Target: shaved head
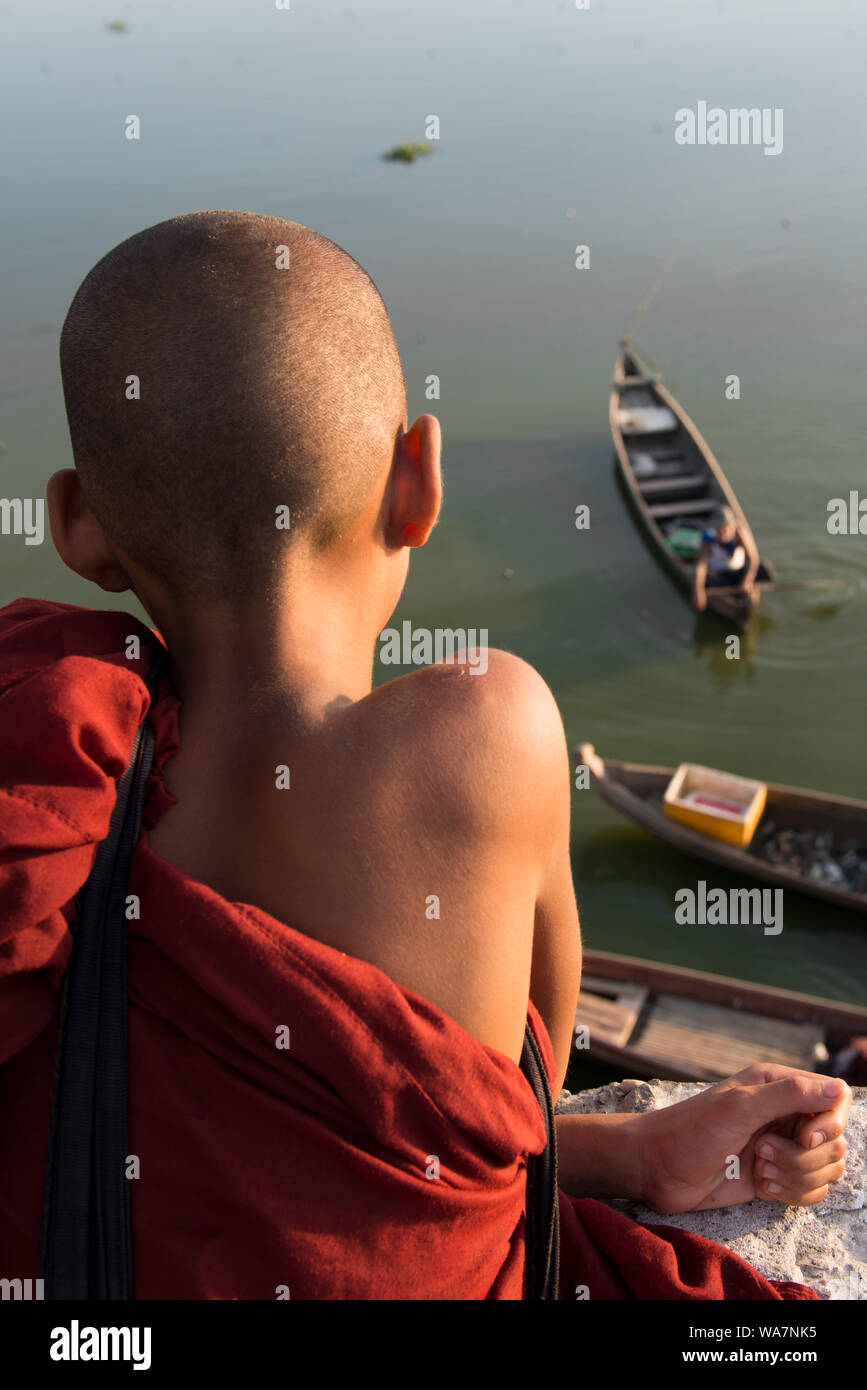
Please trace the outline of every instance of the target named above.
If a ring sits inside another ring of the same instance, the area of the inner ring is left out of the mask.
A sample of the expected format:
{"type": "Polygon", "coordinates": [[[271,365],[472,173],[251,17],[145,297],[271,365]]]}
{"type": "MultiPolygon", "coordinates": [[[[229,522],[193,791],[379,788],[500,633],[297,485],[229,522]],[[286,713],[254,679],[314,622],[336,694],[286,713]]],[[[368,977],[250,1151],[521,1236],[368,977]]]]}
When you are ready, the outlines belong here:
{"type": "Polygon", "coordinates": [[[61,371],[74,458],[86,500],[112,541],[176,592],[220,600],[273,594],[288,549],[303,542],[323,550],[352,526],[390,465],[398,433],[406,422],[406,394],[398,351],[384,302],[366,272],[336,244],[297,223],[243,211],[205,211],[173,218],[140,232],[110,251],[85,278],[72,302],[60,338],[61,371]]]}

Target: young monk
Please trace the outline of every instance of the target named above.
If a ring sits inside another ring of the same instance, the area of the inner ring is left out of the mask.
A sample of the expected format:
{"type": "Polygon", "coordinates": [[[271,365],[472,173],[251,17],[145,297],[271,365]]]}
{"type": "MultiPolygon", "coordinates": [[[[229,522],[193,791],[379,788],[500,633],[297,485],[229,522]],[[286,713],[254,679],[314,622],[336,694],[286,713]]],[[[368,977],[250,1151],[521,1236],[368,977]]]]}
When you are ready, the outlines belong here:
{"type": "MultiPolygon", "coordinates": [[[[135,592],[168,647],[172,670],[154,699],[155,766],[129,886],[136,908],[128,922],[130,1147],[140,1166],[130,1194],[137,1298],[521,1298],[523,1289],[525,1162],[545,1144],[541,1111],[518,1065],[528,1017],[543,1050],[555,1096],[566,1075],[582,958],[569,855],[570,774],[563,730],[551,691],[524,661],[492,650],[483,676],[461,663],[430,666],[371,690],[375,643],[402,593],[411,550],[426,543],[440,511],[440,435],[431,415],[407,425],[403,373],[386,310],[368,275],[336,245],[296,223],[240,212],[201,212],[160,223],[114,248],[83,281],[63,326],[60,360],[76,469],[57,472],[47,488],[53,540],[67,566],[110,593],[135,592]]],[[[0,1266],[35,1277],[59,993],[71,948],[69,927],[149,697],[143,682],[158,640],[131,616],[23,599],[0,611],[0,1266]]],[[[762,1198],[796,1205],[817,1202],[842,1173],[849,1088],[824,1076],[760,1065],[658,1115],[560,1117],[561,1297],[585,1287],[591,1298],[811,1298],[806,1288],[771,1283],[722,1247],[675,1230],[642,1227],[588,1197],[619,1193],[672,1212],[762,1198]],[[731,1154],[740,1156],[740,1179],[725,1178],[731,1154]]]]}

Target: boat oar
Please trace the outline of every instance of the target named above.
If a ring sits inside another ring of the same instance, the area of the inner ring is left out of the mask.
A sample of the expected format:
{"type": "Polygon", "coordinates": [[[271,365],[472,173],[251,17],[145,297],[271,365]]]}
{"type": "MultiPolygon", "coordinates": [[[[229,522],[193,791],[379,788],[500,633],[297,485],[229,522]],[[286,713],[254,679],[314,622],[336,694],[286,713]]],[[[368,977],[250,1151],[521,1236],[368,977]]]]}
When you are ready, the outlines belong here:
{"type": "MultiPolygon", "coordinates": [[[[766,592],[770,591],[781,592],[800,590],[820,590],[829,591],[842,589],[845,581],[832,579],[822,580],[811,580],[780,582],[774,581],[757,581],[752,588],[766,592]]],[[[742,586],[720,586],[714,585],[707,588],[708,595],[731,594],[744,592],[742,586]]]]}

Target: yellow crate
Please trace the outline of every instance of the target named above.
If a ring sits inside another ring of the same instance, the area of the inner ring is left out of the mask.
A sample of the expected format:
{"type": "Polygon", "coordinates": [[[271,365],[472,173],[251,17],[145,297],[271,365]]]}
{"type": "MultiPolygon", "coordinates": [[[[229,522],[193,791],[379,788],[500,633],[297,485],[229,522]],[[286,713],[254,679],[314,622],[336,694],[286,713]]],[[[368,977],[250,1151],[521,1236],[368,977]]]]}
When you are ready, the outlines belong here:
{"type": "Polygon", "coordinates": [[[664,795],[664,811],[667,816],[706,836],[740,847],[749,846],[764,809],[767,791],[766,784],[701,766],[683,763],[673,776],[664,795]],[[702,805],[694,800],[698,796],[709,797],[726,804],[720,806],[702,805]]]}

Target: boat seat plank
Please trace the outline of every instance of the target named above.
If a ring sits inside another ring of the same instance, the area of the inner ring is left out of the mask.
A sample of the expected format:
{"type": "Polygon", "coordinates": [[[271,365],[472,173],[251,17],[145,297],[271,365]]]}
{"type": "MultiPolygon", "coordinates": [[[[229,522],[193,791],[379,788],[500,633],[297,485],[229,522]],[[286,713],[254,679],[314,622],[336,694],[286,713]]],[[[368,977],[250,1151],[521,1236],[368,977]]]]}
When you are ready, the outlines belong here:
{"type": "Polygon", "coordinates": [[[759,1061],[810,1069],[814,1066],[817,1048],[824,1042],[822,1026],[814,1023],[795,1023],[673,995],[662,994],[657,997],[646,1021],[631,1045],[639,1054],[668,1059],[681,1067],[693,1065],[723,1077],[759,1061]]]}
{"type": "Polygon", "coordinates": [[[704,1041],[689,1030],[680,1030],[667,1025],[660,1025],[629,1050],[636,1056],[656,1059],[654,1074],[666,1075],[665,1066],[693,1075],[705,1074],[722,1080],[758,1062],[787,1066],[813,1071],[817,1061],[813,1051],[761,1046],[739,1046],[728,1040],[704,1041]]]}
{"type": "Polygon", "coordinates": [[[644,387],[650,387],[658,384],[660,380],[659,375],[638,375],[634,376],[624,376],[621,380],[614,379],[611,384],[614,389],[618,389],[644,387]]]}
{"type": "Polygon", "coordinates": [[[682,1023],[685,1019],[690,1023],[700,1022],[704,1032],[719,1031],[729,1037],[744,1040],[751,1043],[800,1046],[806,1038],[821,1037],[822,1031],[820,1024],[806,1023],[771,1017],[748,1010],[736,1009],[676,995],[659,994],[653,1016],[664,1022],[682,1023]]]}
{"type": "Polygon", "coordinates": [[[663,519],[680,515],[692,515],[709,514],[718,510],[722,504],[717,498],[703,498],[692,501],[676,502],[650,505],[649,512],[654,519],[663,519]]]}
{"type": "Polygon", "coordinates": [[[581,985],[575,1017],[575,1026],[585,1026],[589,1029],[591,1051],[594,1037],[601,1038],[615,1046],[625,1046],[633,1032],[640,1013],[649,993],[648,987],[592,976],[582,976],[581,985]]]}
{"type": "Polygon", "coordinates": [[[648,499],[661,494],[670,493],[692,491],[696,489],[706,489],[708,480],[706,474],[702,473],[691,472],[674,474],[663,478],[637,478],[642,494],[648,499]]]}
{"type": "Polygon", "coordinates": [[[616,1046],[625,1046],[633,1030],[635,1020],[630,1011],[612,1001],[595,996],[581,994],[575,1017],[575,1027],[586,1027],[589,1031],[591,1049],[594,1039],[602,1039],[616,1046]]]}

